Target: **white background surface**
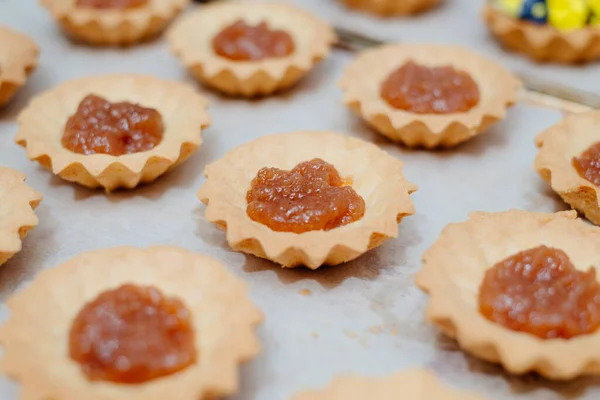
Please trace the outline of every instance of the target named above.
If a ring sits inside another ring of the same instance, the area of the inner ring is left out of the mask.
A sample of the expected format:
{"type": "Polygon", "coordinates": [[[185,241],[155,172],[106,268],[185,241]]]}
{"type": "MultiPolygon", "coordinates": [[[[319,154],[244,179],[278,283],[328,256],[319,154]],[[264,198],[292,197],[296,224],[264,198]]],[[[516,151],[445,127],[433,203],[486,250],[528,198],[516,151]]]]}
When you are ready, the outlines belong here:
{"type": "MultiPolygon", "coordinates": [[[[596,399],[600,397],[600,380],[581,379],[565,384],[550,383],[533,376],[513,377],[504,374],[501,368],[471,358],[421,320],[426,298],[413,286],[413,275],[420,267],[420,256],[447,223],[464,220],[471,210],[497,211],[516,208],[534,211],[553,211],[565,208],[531,168],[535,154],[534,135],[560,119],[559,112],[522,105],[513,108],[506,119],[484,135],[448,152],[409,151],[389,142],[373,132],[344,108],[336,83],[352,55],[338,50],[294,90],[262,101],[229,100],[207,92],[215,124],[204,133],[205,145],[188,162],[150,186],[108,195],[68,184],[26,159],[24,150],[13,144],[17,114],[33,95],[71,78],[111,72],[139,72],[193,83],[162,41],[125,50],[92,49],[72,44],[62,35],[43,8],[34,0],[0,0],[0,24],[11,26],[32,36],[42,46],[41,66],[28,85],[8,108],[0,111],[0,164],[26,172],[29,184],[46,196],[37,211],[41,223],[26,239],[23,251],[0,270],[0,299],[4,300],[40,270],[54,266],[83,251],[112,246],[164,244],[177,245],[216,257],[250,285],[253,298],[266,314],[266,321],[258,331],[264,347],[260,356],[241,370],[242,388],[236,399],[286,400],[299,390],[325,385],[333,375],[348,371],[376,375],[416,366],[432,367],[447,383],[477,391],[491,399],[552,399],[567,398],[596,399]],[[222,233],[203,219],[204,210],[194,194],[203,181],[203,166],[221,157],[230,148],[266,134],[307,129],[333,130],[374,142],[406,162],[405,175],[421,188],[412,197],[418,212],[401,223],[399,238],[349,264],[315,271],[282,270],[271,263],[230,251],[222,233]],[[313,293],[305,297],[298,292],[307,288],[313,293]]],[[[500,50],[486,32],[479,18],[481,0],[448,0],[447,6],[418,18],[381,20],[345,10],[333,0],[296,0],[299,4],[338,24],[384,38],[461,44],[475,49],[512,68],[539,71],[544,77],[563,80],[571,85],[600,92],[600,67],[540,67],[500,50]]],[[[3,378],[0,382],[0,400],[16,400],[19,386],[3,378]]]]}

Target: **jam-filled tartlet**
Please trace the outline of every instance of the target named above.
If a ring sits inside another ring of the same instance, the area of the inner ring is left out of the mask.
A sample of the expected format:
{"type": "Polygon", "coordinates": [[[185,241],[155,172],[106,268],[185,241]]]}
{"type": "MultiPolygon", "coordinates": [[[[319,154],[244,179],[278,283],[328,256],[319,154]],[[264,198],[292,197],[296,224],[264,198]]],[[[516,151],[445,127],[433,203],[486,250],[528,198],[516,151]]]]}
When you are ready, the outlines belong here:
{"type": "Polygon", "coordinates": [[[267,95],[294,85],[312,69],[318,61],[326,57],[335,39],[333,29],[326,23],[312,14],[285,4],[263,3],[254,3],[243,1],[229,1],[203,6],[179,20],[169,33],[171,48],[195,78],[204,84],[228,95],[250,97],[267,95]]]}
{"type": "Polygon", "coordinates": [[[487,361],[501,363],[508,372],[517,374],[536,372],[549,379],[564,380],[583,375],[600,374],[600,286],[595,269],[600,263],[600,228],[591,225],[578,218],[575,211],[547,214],[513,210],[499,213],[474,212],[466,222],[450,224],[442,232],[439,238],[423,255],[423,266],[416,278],[417,285],[430,295],[426,317],[446,334],[455,339],[464,350],[487,361]]]}
{"type": "Polygon", "coordinates": [[[501,44],[508,49],[521,53],[535,60],[545,62],[575,63],[586,62],[600,59],[600,2],[596,0],[580,1],[562,1],[552,0],[532,1],[488,0],[483,13],[484,19],[489,29],[501,44]]]}
{"type": "Polygon", "coordinates": [[[0,266],[22,249],[22,240],[31,229],[38,225],[38,219],[34,212],[35,208],[38,206],[42,199],[42,195],[25,184],[25,175],[11,169],[0,166],[0,266]]]}
{"type": "Polygon", "coordinates": [[[151,182],[167,171],[184,161],[199,148],[202,142],[201,131],[211,123],[206,111],[207,101],[192,88],[184,84],[142,75],[109,75],[69,81],[36,97],[19,117],[19,129],[15,142],[27,148],[27,155],[62,178],[92,188],[103,187],[108,191],[120,188],[132,188],[141,183],[151,182]]]}
{"type": "Polygon", "coordinates": [[[0,107],[6,105],[26,82],[29,76],[35,69],[38,63],[39,49],[35,42],[27,36],[13,31],[7,28],[0,26],[0,107]]]}
{"type": "Polygon", "coordinates": [[[11,316],[0,328],[0,342],[5,350],[0,370],[22,384],[22,398],[32,400],[53,399],[120,400],[143,399],[147,400],[220,398],[237,393],[238,387],[238,365],[256,355],[260,351],[255,329],[264,317],[247,296],[246,285],[214,259],[179,248],[158,246],[145,249],[123,247],[83,253],[55,268],[42,271],[27,288],[11,297],[7,303],[11,316]]]}
{"type": "Polygon", "coordinates": [[[340,0],[349,7],[357,10],[370,12],[378,15],[385,16],[410,15],[424,12],[438,6],[443,0],[369,0],[340,0]]]}
{"type": "Polygon", "coordinates": [[[42,4],[48,8],[52,15],[66,33],[75,40],[94,45],[129,45],[153,38],[162,33],[168,25],[188,4],[191,0],[41,0],[42,4]]]}
{"type": "Polygon", "coordinates": [[[206,219],[226,231],[228,242],[233,249],[271,260],[285,267],[305,266],[312,269],[325,265],[336,265],[353,259],[398,234],[398,225],[403,217],[414,214],[414,207],[408,195],[417,190],[416,186],[405,179],[402,172],[403,164],[374,145],[360,140],[328,132],[313,131],[265,136],[234,149],[205,169],[206,181],[197,194],[206,207],[206,219]]]}
{"type": "Polygon", "coordinates": [[[470,51],[455,46],[402,44],[383,46],[361,52],[350,66],[346,69],[340,82],[346,105],[382,134],[407,146],[428,148],[451,147],[463,142],[484,131],[505,116],[507,108],[515,102],[520,82],[502,67],[470,51]]]}
{"type": "Polygon", "coordinates": [[[294,396],[292,400],[361,400],[365,399],[378,400],[398,399],[415,400],[482,400],[482,398],[466,392],[452,389],[440,382],[431,371],[423,369],[414,369],[395,373],[385,377],[365,377],[351,374],[335,377],[326,389],[307,391],[294,396]]]}
{"type": "Polygon", "coordinates": [[[600,224],[600,111],[593,111],[585,113],[570,115],[554,126],[541,133],[536,139],[536,143],[539,149],[535,162],[535,168],[541,176],[563,200],[576,210],[585,215],[587,219],[599,226],[600,224]]]}

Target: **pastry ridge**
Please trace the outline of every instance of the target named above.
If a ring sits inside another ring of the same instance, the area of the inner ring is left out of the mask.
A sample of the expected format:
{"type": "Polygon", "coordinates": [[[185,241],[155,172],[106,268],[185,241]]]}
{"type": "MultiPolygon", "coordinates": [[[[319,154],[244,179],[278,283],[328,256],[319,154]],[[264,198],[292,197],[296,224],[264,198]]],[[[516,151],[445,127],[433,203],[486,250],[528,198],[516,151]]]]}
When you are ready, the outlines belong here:
{"type": "Polygon", "coordinates": [[[197,80],[228,95],[252,97],[269,95],[276,91],[288,88],[296,83],[310,71],[314,65],[327,56],[336,37],[332,28],[321,19],[305,11],[286,4],[262,2],[250,3],[240,1],[230,0],[203,6],[181,18],[169,31],[168,36],[172,51],[197,80]],[[288,56],[279,58],[269,58],[257,61],[235,62],[218,56],[212,49],[210,45],[212,39],[222,28],[238,19],[248,20],[252,22],[267,21],[270,25],[286,30],[295,40],[296,50],[288,56]],[[196,27],[200,25],[205,27],[200,32],[196,27]],[[309,39],[304,38],[310,33],[309,39]]]}
{"type": "Polygon", "coordinates": [[[25,184],[25,175],[17,171],[4,167],[0,167],[0,208],[9,208],[4,212],[0,211],[1,218],[0,227],[0,266],[22,249],[22,239],[24,239],[29,231],[38,225],[39,221],[34,211],[42,200],[41,194],[25,184]]]}
{"type": "Polygon", "coordinates": [[[520,82],[502,67],[474,53],[456,46],[425,44],[391,44],[363,51],[357,57],[354,62],[347,67],[339,84],[344,93],[343,101],[354,112],[381,133],[392,140],[400,142],[410,147],[422,147],[430,149],[440,147],[451,147],[463,142],[484,131],[494,123],[504,118],[507,108],[514,104],[517,98],[520,82]],[[468,112],[441,114],[417,114],[393,108],[379,95],[379,87],[389,74],[409,60],[429,66],[442,66],[449,65],[468,72],[478,85],[481,97],[479,103],[468,112]]]}
{"type": "Polygon", "coordinates": [[[26,148],[28,158],[37,161],[43,166],[62,178],[90,188],[102,187],[109,191],[119,188],[132,188],[141,183],[151,182],[167,171],[184,161],[202,145],[201,131],[212,123],[205,109],[209,102],[192,88],[182,83],[164,80],[146,75],[115,74],[68,81],[36,97],[19,116],[19,129],[14,141],[26,148]],[[91,92],[114,101],[131,101],[155,108],[161,113],[165,127],[162,142],[150,150],[116,157],[105,154],[82,155],[69,151],[62,146],[61,140],[67,118],[75,112],[80,101],[91,92]]]}
{"type": "Polygon", "coordinates": [[[590,351],[600,340],[600,331],[566,340],[558,339],[543,340],[527,333],[516,332],[488,320],[480,314],[477,305],[478,288],[486,270],[502,259],[519,252],[541,245],[559,248],[567,253],[577,268],[586,269],[591,265],[600,265],[600,254],[596,250],[600,244],[600,228],[589,225],[577,218],[576,212],[570,211],[555,213],[536,213],[517,210],[511,210],[506,212],[490,213],[478,212],[470,214],[467,221],[448,225],[437,240],[423,255],[423,266],[415,278],[417,286],[430,295],[425,317],[449,336],[456,339],[463,350],[487,361],[499,363],[510,373],[519,374],[534,372],[552,380],[568,380],[583,375],[600,374],[600,351],[590,351]]]}
{"type": "Polygon", "coordinates": [[[232,395],[237,391],[239,384],[237,366],[258,354],[260,346],[255,333],[256,326],[263,320],[264,314],[249,300],[245,283],[227,271],[225,267],[213,258],[176,247],[153,246],[148,248],[120,247],[83,253],[55,268],[44,270],[38,274],[32,284],[9,299],[7,305],[12,311],[10,319],[0,327],[0,341],[6,350],[0,368],[22,384],[22,399],[27,400],[40,400],[50,398],[100,400],[126,400],[142,397],[147,400],[162,400],[169,396],[184,400],[232,395]],[[166,294],[176,296],[184,302],[190,310],[196,331],[197,362],[176,374],[136,385],[121,385],[88,381],[79,368],[68,356],[68,330],[73,319],[81,307],[101,292],[119,286],[125,283],[155,286],[166,294]],[[51,370],[38,361],[44,358],[54,366],[51,370]]]}
{"type": "Polygon", "coordinates": [[[324,264],[333,265],[352,260],[368,250],[378,246],[389,238],[397,237],[399,223],[403,217],[414,214],[415,209],[408,195],[417,190],[417,186],[406,181],[402,173],[403,163],[382,151],[376,146],[356,139],[325,131],[309,131],[265,136],[232,150],[220,160],[206,167],[205,173],[207,180],[198,192],[198,197],[206,206],[206,219],[226,231],[227,241],[234,250],[241,251],[274,261],[285,267],[305,266],[314,270],[324,264]],[[274,231],[262,224],[251,220],[246,213],[245,195],[251,180],[260,168],[268,166],[290,169],[298,163],[319,157],[333,164],[342,175],[352,175],[354,180],[353,187],[365,200],[367,209],[362,219],[329,231],[311,231],[300,234],[274,231]],[[370,186],[365,183],[369,174],[374,177],[372,182],[377,182],[377,187],[370,186]],[[268,149],[269,159],[260,158],[261,149],[268,149]],[[372,160],[368,170],[358,170],[357,164],[366,167],[367,160],[372,160]],[[383,173],[390,176],[387,186],[383,185],[383,173]],[[295,155],[286,154],[283,147],[294,149],[295,155]],[[335,152],[356,158],[351,161],[335,152]],[[318,147],[309,144],[318,141],[318,147]],[[357,161],[356,157],[363,157],[363,161],[357,161]],[[275,146],[275,150],[269,150],[269,146],[275,146]],[[365,192],[361,195],[361,184],[365,192]],[[327,151],[325,147],[336,150],[327,151]],[[236,160],[237,166],[230,160],[236,160]]]}
{"type": "Polygon", "coordinates": [[[511,18],[487,3],[483,10],[483,18],[489,29],[500,42],[507,48],[526,55],[539,62],[556,62],[569,64],[596,60],[600,58],[600,28],[590,27],[573,31],[564,32],[550,26],[540,26],[511,18]]]}

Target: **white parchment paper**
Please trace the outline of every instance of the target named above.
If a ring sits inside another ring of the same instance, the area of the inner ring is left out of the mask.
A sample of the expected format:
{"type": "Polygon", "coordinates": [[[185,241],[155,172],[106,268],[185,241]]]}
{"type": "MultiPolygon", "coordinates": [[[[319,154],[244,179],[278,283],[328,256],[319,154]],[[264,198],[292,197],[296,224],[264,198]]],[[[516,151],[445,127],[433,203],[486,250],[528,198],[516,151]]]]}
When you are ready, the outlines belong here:
{"type": "MultiPolygon", "coordinates": [[[[241,369],[242,385],[238,400],[286,400],[299,390],[326,385],[335,374],[351,371],[371,375],[387,374],[404,368],[424,366],[434,369],[449,384],[474,390],[492,399],[600,399],[600,380],[588,378],[558,385],[532,376],[510,377],[498,367],[464,355],[453,342],[438,335],[437,331],[422,321],[426,297],[413,285],[413,275],[420,267],[420,255],[435,240],[446,223],[464,220],[472,210],[496,211],[517,208],[534,211],[554,211],[566,208],[533,171],[534,135],[562,118],[556,111],[524,105],[514,106],[507,118],[485,134],[451,151],[433,152],[405,150],[373,132],[344,107],[336,83],[352,55],[338,50],[293,91],[260,101],[231,100],[208,93],[214,125],[204,133],[205,144],[193,158],[152,185],[109,195],[68,184],[26,159],[24,150],[13,144],[17,114],[34,95],[71,78],[111,72],[147,73],[193,83],[162,41],[125,50],[94,49],[72,44],[62,36],[46,11],[34,0],[0,0],[0,24],[11,26],[34,37],[42,48],[41,67],[14,102],[0,112],[0,164],[26,172],[29,184],[46,196],[37,211],[41,224],[26,238],[23,251],[0,270],[0,298],[2,302],[44,268],[51,268],[86,250],[123,245],[176,245],[214,256],[249,284],[254,299],[267,315],[259,333],[264,348],[259,357],[241,369]],[[372,141],[406,163],[405,175],[421,188],[412,197],[418,212],[401,223],[399,238],[349,264],[315,271],[278,269],[274,264],[230,251],[221,232],[203,219],[204,210],[194,194],[203,181],[203,166],[221,157],[229,149],[265,134],[324,128],[372,141]]],[[[379,19],[346,10],[334,0],[298,0],[294,1],[337,24],[383,38],[417,42],[455,43],[473,48],[514,69],[534,71],[549,79],[560,80],[574,86],[600,92],[600,65],[582,67],[537,66],[518,56],[503,52],[488,35],[479,17],[482,0],[448,0],[445,7],[414,19],[379,19]]],[[[0,378],[0,400],[18,399],[18,385],[0,378]]],[[[2,305],[1,314],[5,319],[8,311],[2,305]]]]}

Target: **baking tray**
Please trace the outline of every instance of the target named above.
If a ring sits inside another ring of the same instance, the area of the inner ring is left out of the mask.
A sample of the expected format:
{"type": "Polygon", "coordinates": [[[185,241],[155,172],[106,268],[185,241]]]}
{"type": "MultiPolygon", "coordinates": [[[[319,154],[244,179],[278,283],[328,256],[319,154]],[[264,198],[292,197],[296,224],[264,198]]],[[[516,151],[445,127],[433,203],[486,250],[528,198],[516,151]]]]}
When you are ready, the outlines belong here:
{"type": "MultiPolygon", "coordinates": [[[[407,150],[375,134],[344,107],[336,84],[352,54],[337,50],[294,90],[259,101],[232,100],[208,92],[214,124],[204,134],[205,143],[192,159],[151,185],[108,195],[69,184],[27,160],[25,152],[13,143],[18,113],[34,95],[69,79],[110,72],[146,73],[193,83],[162,41],[125,50],[89,48],[67,42],[43,8],[34,0],[0,0],[0,24],[11,26],[32,36],[42,47],[40,68],[14,102],[0,113],[0,164],[26,172],[29,184],[45,195],[37,213],[41,223],[24,241],[24,250],[0,270],[0,300],[4,301],[42,269],[53,267],[84,251],[122,245],[175,245],[216,257],[250,285],[253,298],[267,316],[258,332],[264,348],[258,358],[241,368],[242,386],[236,400],[284,400],[302,389],[324,386],[336,374],[351,371],[373,376],[413,367],[429,367],[451,385],[472,389],[492,399],[600,399],[600,381],[589,377],[560,385],[529,375],[522,377],[509,376],[498,367],[467,356],[455,345],[422,320],[426,297],[414,286],[413,275],[420,267],[420,258],[447,223],[465,220],[472,210],[499,211],[511,208],[549,212],[566,208],[531,168],[535,154],[534,135],[563,117],[558,111],[521,103],[513,108],[506,119],[481,136],[451,151],[433,152],[407,150]],[[230,149],[262,135],[308,129],[333,130],[373,142],[405,162],[405,175],[421,189],[412,196],[418,213],[402,221],[398,238],[346,265],[310,271],[302,269],[284,270],[266,261],[230,251],[223,233],[203,219],[204,209],[194,194],[203,182],[203,168],[230,149]]],[[[583,89],[600,92],[600,66],[574,67],[538,66],[501,50],[487,33],[479,17],[482,0],[448,0],[446,6],[417,18],[383,20],[346,10],[333,0],[296,0],[298,4],[337,24],[381,38],[414,42],[456,43],[472,48],[513,69],[530,72],[583,89]]],[[[18,399],[18,385],[0,378],[0,400],[18,399]]],[[[7,317],[7,309],[2,305],[0,317],[7,317]]]]}

